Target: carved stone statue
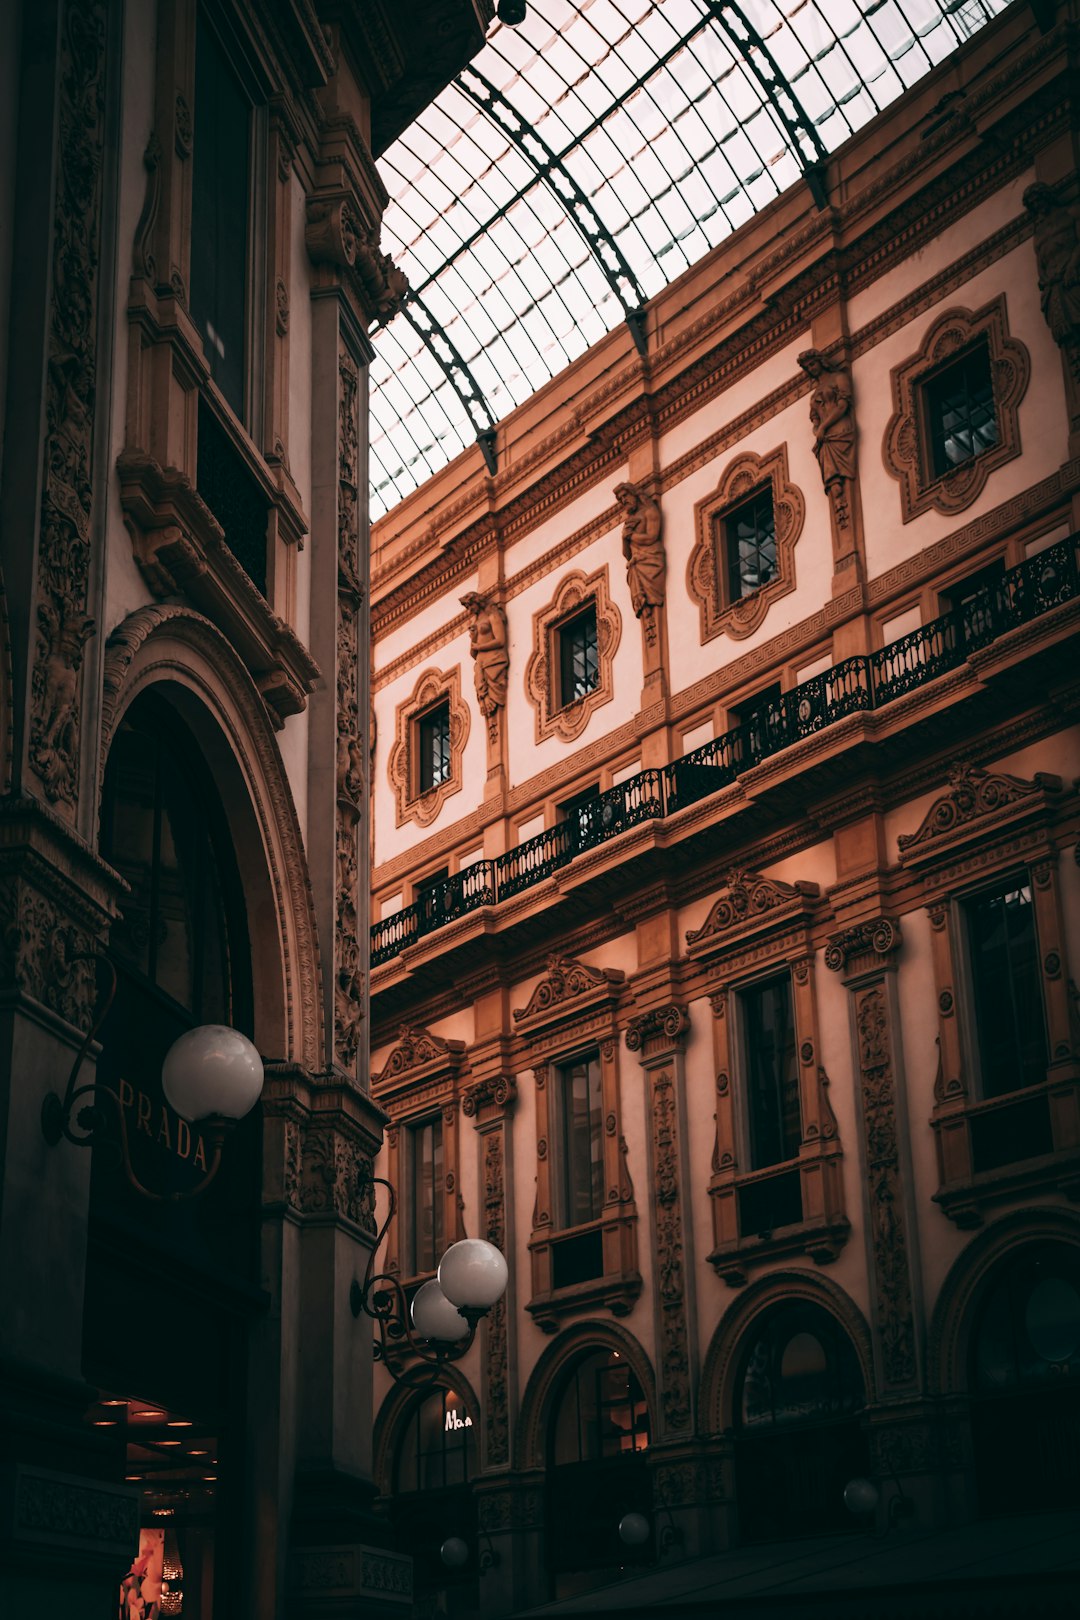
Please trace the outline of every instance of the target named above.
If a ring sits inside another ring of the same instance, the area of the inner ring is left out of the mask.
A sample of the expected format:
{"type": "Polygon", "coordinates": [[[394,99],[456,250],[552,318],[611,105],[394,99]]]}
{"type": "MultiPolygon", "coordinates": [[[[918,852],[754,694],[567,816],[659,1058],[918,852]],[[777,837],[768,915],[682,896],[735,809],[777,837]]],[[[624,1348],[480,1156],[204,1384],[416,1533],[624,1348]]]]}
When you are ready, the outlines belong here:
{"type": "Polygon", "coordinates": [[[661,536],[662,516],[657,502],[636,485],[623,481],[615,487],[615,496],[624,514],[622,548],[627,566],[627,576],[635,615],[639,618],[663,604],[665,597],[665,554],[661,536]]]}
{"type": "Polygon", "coordinates": [[[852,412],[853,390],[850,373],[844,364],[830,359],[819,350],[811,349],[799,355],[798,364],[816,383],[810,397],[810,417],[815,439],[814,448],[826,492],[831,493],[834,486],[854,480],[856,468],[855,447],[855,426],[852,412]]]}
{"type": "Polygon", "coordinates": [[[1034,219],[1034,241],[1042,309],[1052,335],[1066,355],[1073,377],[1080,383],[1080,209],[1061,203],[1052,187],[1036,182],[1025,190],[1022,202],[1034,219]]]}
{"type": "Polygon", "coordinates": [[[500,606],[490,598],[471,592],[459,600],[473,618],[470,627],[470,649],[474,664],[475,687],[480,711],[490,721],[499,709],[505,707],[507,698],[509,658],[506,618],[500,606]]]}

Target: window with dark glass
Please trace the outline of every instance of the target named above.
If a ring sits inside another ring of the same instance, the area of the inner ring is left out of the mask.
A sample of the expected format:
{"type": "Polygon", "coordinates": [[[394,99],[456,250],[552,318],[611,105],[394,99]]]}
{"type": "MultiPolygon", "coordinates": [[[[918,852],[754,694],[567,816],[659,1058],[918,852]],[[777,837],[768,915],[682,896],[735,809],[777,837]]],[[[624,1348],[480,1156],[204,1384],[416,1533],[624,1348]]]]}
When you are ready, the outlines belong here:
{"type": "Polygon", "coordinates": [[[451,743],[449,702],[445,701],[420,716],[416,722],[418,746],[418,786],[421,794],[431,790],[451,778],[451,743]]]}
{"type": "Polygon", "coordinates": [[[591,602],[574,616],[557,627],[555,632],[558,644],[559,707],[563,707],[586,696],[598,688],[600,675],[597,620],[595,602],[591,602]]]}
{"type": "Polygon", "coordinates": [[[618,1351],[606,1350],[591,1352],[576,1362],[564,1380],[555,1408],[549,1443],[549,1557],[555,1573],[648,1561],[656,1556],[651,1540],[640,1548],[626,1548],[618,1538],[618,1523],[630,1511],[650,1516],[652,1504],[646,1456],[650,1442],[650,1416],[644,1392],[631,1366],[618,1351]]]}
{"type": "Polygon", "coordinates": [[[790,974],[786,973],[740,992],[745,1110],[749,1140],[750,1166],[754,1170],[789,1161],[797,1157],[802,1137],[794,1013],[790,974]]]}
{"type": "Polygon", "coordinates": [[[731,728],[740,727],[742,732],[741,748],[744,761],[765,757],[781,745],[784,739],[782,690],[778,681],[748,698],[736,708],[729,711],[731,728]]]}
{"type": "Polygon", "coordinates": [[[1006,1264],[993,1280],[979,1308],[971,1341],[970,1376],[973,1451],[981,1506],[985,1514],[1067,1508],[1080,1502],[1080,1262],[1075,1251],[1050,1244],[1031,1247],[1006,1264]]]}
{"type": "Polygon", "coordinates": [[[240,418],[245,416],[247,320],[247,289],[249,281],[249,235],[251,200],[251,143],[252,105],[222,44],[203,12],[199,13],[196,40],[194,128],[192,150],[192,184],[190,306],[213,378],[225,399],[240,418]]]}
{"type": "Polygon", "coordinates": [[[557,1068],[559,1092],[558,1100],[561,1128],[561,1222],[564,1227],[573,1227],[598,1218],[602,1212],[604,1189],[601,1069],[598,1055],[592,1054],[557,1068]]]}
{"type": "Polygon", "coordinates": [[[922,387],[931,476],[937,478],[995,445],[998,437],[989,349],[982,341],[924,380],[922,387]]]}
{"type": "Polygon", "coordinates": [[[775,523],[772,488],[759,492],[717,521],[717,548],[722,554],[717,559],[717,578],[725,581],[728,603],[735,602],[764,586],[775,576],[777,565],[775,523]]]}
{"type": "Polygon", "coordinates": [[[965,645],[978,638],[987,639],[1000,632],[1005,572],[1004,559],[999,559],[956,582],[941,596],[942,611],[953,611],[958,615],[965,645]]]}
{"type": "Polygon", "coordinates": [[[1046,1078],[1047,1046],[1034,909],[1029,884],[1019,875],[966,901],[964,908],[973,993],[972,1008],[982,1096],[987,1098],[1009,1093],[1037,1083],[1046,1078]]]}
{"type": "Polygon", "coordinates": [[[443,897],[442,887],[449,875],[449,868],[444,866],[418,880],[414,886],[414,899],[424,923],[433,924],[441,914],[440,901],[443,897]]]}
{"type": "Polygon", "coordinates": [[[863,1382],[854,1349],[839,1323],[821,1307],[801,1302],[775,1308],[753,1334],[741,1362],[736,1394],[736,1476],[741,1537],[749,1541],[858,1528],[843,1504],[843,1488],[850,1479],[869,1473],[868,1446],[857,1416],[864,1404],[863,1382]]]}
{"type": "Polygon", "coordinates": [[[436,1270],[445,1248],[442,1192],[444,1181],[443,1134],[441,1118],[434,1118],[415,1125],[409,1129],[411,1202],[412,1274],[417,1275],[436,1270]]]}

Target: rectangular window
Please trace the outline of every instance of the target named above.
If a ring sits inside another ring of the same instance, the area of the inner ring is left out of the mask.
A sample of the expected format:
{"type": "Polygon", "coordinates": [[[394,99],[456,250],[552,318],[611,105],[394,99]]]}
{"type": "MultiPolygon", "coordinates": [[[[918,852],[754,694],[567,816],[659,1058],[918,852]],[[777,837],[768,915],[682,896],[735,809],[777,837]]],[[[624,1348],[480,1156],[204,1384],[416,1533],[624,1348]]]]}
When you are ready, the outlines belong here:
{"type": "Polygon", "coordinates": [[[215,383],[238,417],[245,417],[247,300],[249,277],[248,235],[251,198],[251,140],[252,106],[217,37],[200,12],[196,42],[191,235],[190,306],[215,383]]]}
{"type": "Polygon", "coordinates": [[[591,601],[581,612],[557,627],[559,680],[559,708],[563,707],[586,696],[598,688],[600,675],[596,605],[591,601]]]}
{"type": "Polygon", "coordinates": [[[604,1193],[601,1069],[598,1055],[594,1053],[558,1068],[558,1105],[561,1123],[561,1225],[573,1227],[598,1218],[602,1212],[604,1193]]]}
{"type": "Polygon", "coordinates": [[[922,388],[932,478],[940,478],[952,469],[995,445],[999,438],[988,344],[981,342],[922,382],[922,388]]]}
{"type": "Polygon", "coordinates": [[[418,734],[418,785],[420,793],[427,792],[448,780],[451,772],[450,704],[445,701],[418,718],[416,723],[418,734]]]}
{"type": "Polygon", "coordinates": [[[968,899],[964,906],[973,995],[974,1032],[978,1053],[982,1097],[1000,1096],[1040,1082],[1046,1078],[1047,1044],[1041,989],[1038,945],[1030,886],[1021,878],[1016,876],[995,888],[968,899]]]}
{"type": "Polygon", "coordinates": [[[436,1270],[445,1248],[442,1195],[444,1183],[442,1120],[437,1118],[413,1126],[409,1132],[410,1153],[411,1223],[412,1250],[411,1257],[411,1273],[415,1275],[436,1270]]]}
{"type": "Polygon", "coordinates": [[[998,560],[956,582],[940,598],[943,611],[953,611],[959,615],[965,644],[974,639],[988,639],[999,633],[1003,626],[1002,615],[1005,599],[1004,582],[1005,574],[1004,559],[998,560]]]}
{"type": "Polygon", "coordinates": [[[790,974],[786,972],[740,993],[740,1003],[745,1106],[749,1140],[750,1168],[756,1170],[790,1161],[797,1156],[801,1141],[801,1117],[793,1001],[790,974]]]}
{"type": "Polygon", "coordinates": [[[717,558],[717,579],[726,581],[727,603],[737,601],[766,585],[775,576],[777,563],[773,494],[771,487],[761,491],[720,519],[718,539],[722,555],[717,558]]]}
{"type": "Polygon", "coordinates": [[[440,913],[440,903],[444,898],[440,888],[449,876],[449,868],[443,867],[417,881],[414,886],[414,899],[420,911],[424,923],[431,924],[436,921],[440,913]]]}
{"type": "Polygon", "coordinates": [[[756,760],[767,756],[786,740],[782,730],[783,718],[782,689],[778,681],[757,693],[729,712],[730,726],[742,728],[744,739],[744,759],[756,760]]]}

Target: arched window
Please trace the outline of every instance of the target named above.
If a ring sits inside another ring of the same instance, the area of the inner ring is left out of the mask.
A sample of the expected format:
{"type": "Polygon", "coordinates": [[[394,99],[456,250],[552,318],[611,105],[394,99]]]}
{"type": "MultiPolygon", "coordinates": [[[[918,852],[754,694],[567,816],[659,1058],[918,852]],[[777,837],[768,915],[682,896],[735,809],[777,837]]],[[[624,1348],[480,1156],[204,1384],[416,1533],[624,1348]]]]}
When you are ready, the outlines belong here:
{"type": "Polygon", "coordinates": [[[443,1590],[446,1613],[467,1612],[477,1596],[477,1515],[470,1483],[477,1469],[478,1431],[462,1397],[453,1388],[440,1388],[421,1396],[411,1408],[400,1432],[394,1459],[392,1516],[400,1547],[414,1559],[414,1586],[418,1600],[443,1590]],[[467,1562],[461,1568],[448,1568],[441,1560],[440,1549],[448,1538],[461,1538],[470,1550],[467,1562]]]}
{"type": "Polygon", "coordinates": [[[1040,1245],[1016,1257],[997,1274],[979,1308],[971,1341],[970,1370],[974,1456],[981,1508],[985,1514],[1064,1507],[1080,1502],[1080,1255],[1061,1246],[1040,1245]]]}
{"type": "MultiPolygon", "coordinates": [[[[133,1164],[143,1183],[159,1192],[181,1191],[202,1176],[210,1152],[197,1126],[188,1126],[167,1107],[160,1085],[161,1061],[172,1042],[187,1029],[203,1023],[227,1023],[252,1036],[251,966],[245,905],[232,840],[217,790],[199,747],[175,710],[151,691],[134,701],[114,737],[106,767],[101,810],[100,852],[129,885],[109,939],[109,955],[118,978],[115,1001],[102,1030],[99,1073],[120,1095],[133,1164]]],[[[183,1205],[150,1205],[129,1190],[110,1153],[95,1153],[94,1196],[97,1212],[117,1216],[143,1234],[165,1234],[194,1260],[253,1273],[255,1262],[259,1113],[257,1109],[232,1133],[219,1175],[205,1196],[183,1205]]]]}
{"type": "Polygon", "coordinates": [[[603,1350],[588,1353],[573,1363],[559,1386],[552,1411],[549,1433],[548,1556],[559,1596],[575,1588],[559,1581],[573,1572],[613,1570],[628,1563],[646,1561],[655,1556],[651,1540],[643,1547],[627,1548],[618,1537],[618,1524],[626,1512],[651,1513],[651,1490],[645,1456],[650,1442],[650,1417],[644,1391],[629,1362],[619,1351],[603,1350]]]}
{"type": "Polygon", "coordinates": [[[761,1540],[855,1528],[843,1502],[843,1489],[850,1478],[868,1473],[868,1451],[858,1416],[864,1404],[863,1384],[855,1352],[844,1330],[826,1310],[810,1303],[797,1302],[770,1310],[752,1332],[740,1366],[736,1395],[736,1478],[742,1539],[761,1540]]]}

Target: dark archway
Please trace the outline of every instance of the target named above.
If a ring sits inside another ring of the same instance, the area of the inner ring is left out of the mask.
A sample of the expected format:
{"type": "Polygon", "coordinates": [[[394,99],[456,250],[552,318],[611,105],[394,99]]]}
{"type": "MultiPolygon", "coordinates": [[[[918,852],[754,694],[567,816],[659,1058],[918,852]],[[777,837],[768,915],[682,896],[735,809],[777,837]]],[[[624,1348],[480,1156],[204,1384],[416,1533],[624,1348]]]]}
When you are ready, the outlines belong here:
{"type": "Polygon", "coordinates": [[[865,1405],[865,1390],[855,1349],[839,1321],[821,1306],[806,1300],[774,1305],[757,1319],[743,1342],[735,1389],[735,1472],[741,1540],[760,1541],[851,1530],[854,1523],[843,1502],[844,1487],[850,1479],[870,1472],[869,1451],[860,1415],[865,1405]]]}

